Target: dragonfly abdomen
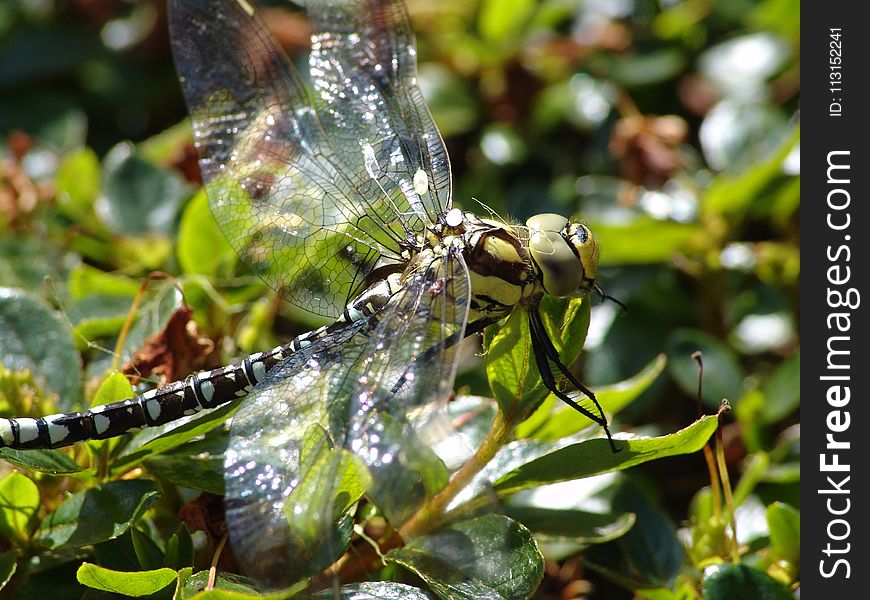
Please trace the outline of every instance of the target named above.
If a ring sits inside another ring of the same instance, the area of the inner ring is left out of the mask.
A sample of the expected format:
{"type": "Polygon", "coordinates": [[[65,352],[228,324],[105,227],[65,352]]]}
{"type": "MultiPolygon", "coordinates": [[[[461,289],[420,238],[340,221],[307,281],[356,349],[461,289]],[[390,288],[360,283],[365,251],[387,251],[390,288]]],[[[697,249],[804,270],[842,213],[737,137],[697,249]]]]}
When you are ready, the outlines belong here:
{"type": "Polygon", "coordinates": [[[128,399],[92,408],[87,411],[49,415],[39,418],[22,418],[0,419],[0,446],[19,449],[58,448],[91,439],[105,439],[147,427],[158,426],[205,409],[211,409],[243,396],[276,364],[291,352],[288,344],[263,353],[252,354],[239,363],[192,375],[184,380],[167,385],[128,399]]]}
{"type": "Polygon", "coordinates": [[[125,400],[95,407],[83,412],[63,413],[36,418],[0,418],[0,446],[21,449],[58,448],[91,439],[106,439],[140,429],[164,424],[206,409],[212,409],[248,394],[276,364],[316,341],[364,319],[370,318],[387,303],[399,286],[396,277],[389,277],[376,282],[347,306],[343,313],[334,323],[297,336],[290,342],[267,351],[253,354],[237,363],[192,375],[183,380],[155,389],[125,400]]]}

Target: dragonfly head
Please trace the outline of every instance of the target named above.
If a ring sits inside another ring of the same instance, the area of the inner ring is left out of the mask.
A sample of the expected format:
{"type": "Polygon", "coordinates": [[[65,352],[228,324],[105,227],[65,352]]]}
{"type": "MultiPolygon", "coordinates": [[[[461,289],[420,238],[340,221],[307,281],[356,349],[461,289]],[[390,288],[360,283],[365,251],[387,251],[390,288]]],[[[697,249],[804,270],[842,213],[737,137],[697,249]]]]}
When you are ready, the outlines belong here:
{"type": "Polygon", "coordinates": [[[583,224],[569,222],[567,218],[560,215],[547,213],[531,217],[526,222],[530,234],[529,249],[531,257],[541,277],[542,285],[548,294],[560,298],[586,295],[595,288],[598,274],[599,246],[593,233],[583,224]]]}

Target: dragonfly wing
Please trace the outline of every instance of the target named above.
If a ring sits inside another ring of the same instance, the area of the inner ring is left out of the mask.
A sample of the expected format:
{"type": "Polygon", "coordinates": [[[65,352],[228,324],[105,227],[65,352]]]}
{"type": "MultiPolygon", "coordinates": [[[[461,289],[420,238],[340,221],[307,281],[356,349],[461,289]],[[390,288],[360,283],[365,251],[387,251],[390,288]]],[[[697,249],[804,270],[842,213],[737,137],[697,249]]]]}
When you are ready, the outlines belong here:
{"type": "Polygon", "coordinates": [[[317,536],[307,535],[305,529],[330,532],[332,523],[317,524],[329,507],[312,505],[297,519],[288,520],[287,509],[291,492],[301,491],[314,501],[328,491],[328,479],[315,474],[306,480],[312,465],[335,445],[328,437],[332,415],[352,395],[368,346],[373,323],[360,321],[302,349],[275,366],[245,400],[232,421],[229,446],[224,460],[226,519],[234,552],[245,572],[270,588],[280,588],[330,563],[330,557],[318,561],[316,556],[318,548],[328,555],[329,547],[322,548],[317,536]]]}
{"type": "Polygon", "coordinates": [[[280,587],[331,564],[344,550],[347,542],[341,531],[348,524],[341,515],[365,492],[396,527],[446,484],[450,473],[431,448],[436,439],[447,434],[441,411],[452,387],[458,349],[463,337],[469,302],[468,274],[461,256],[426,257],[413,262],[404,273],[403,287],[378,314],[309,345],[274,368],[241,407],[233,422],[229,449],[225,460],[227,519],[234,550],[247,572],[270,587],[280,587]]]}
{"type": "Polygon", "coordinates": [[[413,42],[406,14],[392,3],[348,6],[316,2],[309,6],[315,41],[310,67],[316,100],[252,7],[244,0],[170,0],[170,20],[173,55],[193,124],[194,138],[210,204],[220,226],[239,255],[274,288],[282,290],[294,304],[318,314],[335,317],[364,284],[366,276],[381,264],[401,261],[406,242],[449,207],[450,178],[446,152],[416,84],[413,42]],[[354,29],[371,20],[370,33],[376,37],[375,50],[364,50],[354,29]],[[365,52],[375,52],[365,67],[351,67],[365,52]],[[340,67],[345,76],[337,80],[333,75],[340,67]]]}
{"type": "Polygon", "coordinates": [[[470,285],[466,266],[460,253],[443,257],[433,257],[424,252],[403,274],[404,287],[392,300],[389,313],[381,319],[372,337],[374,344],[365,361],[365,368],[350,402],[344,444],[366,463],[372,479],[369,496],[396,528],[427,499],[436,493],[446,484],[450,472],[433,449],[438,441],[454,434],[443,409],[452,391],[459,349],[464,336],[470,296],[470,285]]]}
{"type": "Polygon", "coordinates": [[[376,172],[379,184],[391,194],[396,187],[410,201],[412,209],[426,213],[429,222],[434,222],[451,207],[451,180],[449,159],[444,144],[418,87],[415,39],[404,3],[397,0],[308,0],[307,6],[313,29],[310,69],[318,109],[343,161],[357,169],[376,172]]]}

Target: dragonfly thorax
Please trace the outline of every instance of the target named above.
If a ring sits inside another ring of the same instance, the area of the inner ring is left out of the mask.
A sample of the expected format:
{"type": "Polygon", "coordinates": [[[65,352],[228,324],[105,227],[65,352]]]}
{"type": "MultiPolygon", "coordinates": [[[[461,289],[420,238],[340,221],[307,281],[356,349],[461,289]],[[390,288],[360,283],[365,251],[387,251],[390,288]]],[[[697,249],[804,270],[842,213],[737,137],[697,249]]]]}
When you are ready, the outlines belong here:
{"type": "Polygon", "coordinates": [[[528,219],[526,223],[529,230],[528,247],[530,257],[535,266],[542,285],[548,294],[561,298],[585,295],[595,288],[599,255],[599,248],[596,238],[586,226],[580,223],[573,223],[561,215],[548,213],[534,216],[528,219]]]}

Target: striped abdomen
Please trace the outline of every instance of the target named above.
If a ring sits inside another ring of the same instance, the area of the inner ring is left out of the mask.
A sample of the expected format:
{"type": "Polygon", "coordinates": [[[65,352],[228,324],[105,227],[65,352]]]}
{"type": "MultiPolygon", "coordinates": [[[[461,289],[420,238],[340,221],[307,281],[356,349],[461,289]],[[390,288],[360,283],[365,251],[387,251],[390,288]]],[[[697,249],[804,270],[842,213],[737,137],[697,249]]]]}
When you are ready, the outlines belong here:
{"type": "Polygon", "coordinates": [[[288,343],[265,352],[253,354],[234,364],[189,376],[185,379],[125,400],[100,406],[81,412],[57,414],[36,418],[0,418],[0,447],[23,449],[58,448],[91,439],[106,439],[142,428],[164,424],[205,409],[212,409],[248,394],[275,365],[308,345],[362,319],[372,317],[389,299],[395,291],[395,282],[385,279],[374,284],[349,305],[334,323],[301,335],[288,343]]]}

